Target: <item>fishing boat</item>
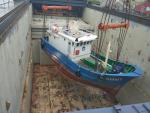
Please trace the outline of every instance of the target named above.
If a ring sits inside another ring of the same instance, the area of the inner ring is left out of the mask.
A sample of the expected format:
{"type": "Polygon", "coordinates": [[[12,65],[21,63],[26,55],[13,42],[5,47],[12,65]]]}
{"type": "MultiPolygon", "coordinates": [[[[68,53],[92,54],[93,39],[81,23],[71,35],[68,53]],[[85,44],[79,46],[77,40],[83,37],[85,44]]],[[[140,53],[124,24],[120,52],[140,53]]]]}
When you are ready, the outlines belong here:
{"type": "MultiPolygon", "coordinates": [[[[97,53],[97,51],[92,49],[92,45],[94,42],[98,37],[92,33],[85,29],[81,29],[78,25],[77,19],[69,22],[64,25],[59,25],[59,23],[50,23],[47,32],[48,35],[41,39],[41,48],[48,54],[58,67],[58,71],[59,70],[64,73],[64,75],[70,78],[79,82],[101,88],[107,92],[113,95],[115,95],[119,90],[124,85],[131,80],[140,76],[144,73],[143,72],[140,67],[136,66],[137,65],[128,64],[121,62],[118,60],[109,59],[109,57],[111,42],[109,42],[107,48],[106,55],[102,55],[101,53],[97,53]]],[[[100,28],[104,28],[106,27],[105,26],[101,24],[102,25],[98,27],[100,28]]],[[[107,28],[112,26],[108,26],[106,28],[107,28]]]]}

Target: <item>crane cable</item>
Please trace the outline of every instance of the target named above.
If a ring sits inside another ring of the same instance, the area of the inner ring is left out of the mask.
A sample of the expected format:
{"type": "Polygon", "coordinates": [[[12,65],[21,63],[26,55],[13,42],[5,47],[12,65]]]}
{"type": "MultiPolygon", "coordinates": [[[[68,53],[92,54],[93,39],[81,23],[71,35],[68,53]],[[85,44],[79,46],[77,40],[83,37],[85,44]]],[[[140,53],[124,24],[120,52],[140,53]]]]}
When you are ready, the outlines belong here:
{"type": "MultiPolygon", "coordinates": [[[[100,35],[100,31],[98,28],[98,39],[96,45],[96,57],[99,57],[97,55],[99,54],[100,50],[99,49],[102,41],[103,35],[103,34],[102,30],[100,35]]],[[[107,17],[108,10],[109,12],[108,8],[106,11],[107,13],[104,13],[103,11],[102,17],[100,21],[101,24],[103,21],[104,15],[106,19],[107,17]]],[[[107,0],[105,6],[106,8],[108,6],[109,9],[110,5],[110,0],[107,0]]],[[[99,60],[95,59],[96,71],[98,67],[98,61],[99,60]]]]}
{"type": "MultiPolygon", "coordinates": [[[[117,40],[118,46],[117,52],[117,56],[116,60],[118,61],[120,56],[120,54],[122,50],[125,40],[127,34],[128,28],[120,28],[119,36],[117,40]]],[[[126,22],[124,23],[129,23],[129,19],[130,9],[130,0],[124,0],[123,7],[123,12],[125,9],[126,14],[128,14],[128,17],[125,17],[124,21],[126,22]]]]}
{"type": "MultiPolygon", "coordinates": [[[[106,24],[108,25],[110,20],[110,14],[107,13],[111,12],[113,7],[114,3],[116,0],[107,0],[105,5],[106,11],[106,13],[103,12],[102,17],[100,23],[101,25],[101,23],[106,24]]],[[[106,30],[101,30],[101,32],[98,28],[98,38],[96,46],[96,55],[98,55],[102,50],[103,44],[106,37],[106,30]]],[[[98,59],[95,59],[96,65],[96,71],[98,68],[98,59]]]]}
{"type": "MultiPolygon", "coordinates": [[[[106,38],[106,31],[104,31],[104,36],[102,41],[101,44],[101,45],[100,49],[101,51],[104,43],[104,39],[106,38]]],[[[111,13],[114,3],[116,0],[112,0],[111,7],[110,6],[110,11],[111,13]]],[[[108,17],[107,24],[105,25],[108,25],[110,20],[110,13],[108,17]]],[[[105,23],[104,22],[104,24],[105,24],[105,23]]]]}
{"type": "MultiPolygon", "coordinates": [[[[101,23],[103,23],[107,25],[109,24],[110,18],[110,14],[108,15],[109,12],[111,12],[113,7],[114,3],[116,0],[108,0],[110,1],[109,4],[106,14],[105,19],[104,17],[104,22],[102,17],[101,23]]],[[[104,30],[101,30],[100,40],[98,48],[98,52],[101,52],[105,38],[106,38],[106,30],[102,31],[104,30]]]]}
{"type": "MultiPolygon", "coordinates": [[[[106,9],[106,13],[103,12],[102,17],[100,23],[106,23],[106,20],[107,20],[107,24],[110,17],[110,14],[109,17],[108,17],[108,14],[111,9],[114,0],[108,0],[106,1],[105,7],[107,7],[107,9],[106,9]],[[108,19],[107,18],[108,18],[108,19]]],[[[107,33],[105,31],[100,31],[100,30],[98,30],[98,40],[96,45],[96,54],[98,54],[102,50],[100,48],[101,48],[102,43],[105,37],[104,34],[107,33]]]]}
{"type": "MultiPolygon", "coordinates": [[[[124,44],[128,29],[129,21],[130,5],[130,3],[131,5],[130,0],[124,0],[123,3],[123,12],[124,10],[127,15],[128,13],[128,16],[124,18],[122,18],[122,20],[120,24],[124,23],[128,26],[124,27],[120,27],[119,35],[117,39],[118,48],[117,49],[117,56],[116,60],[118,61],[121,52],[124,44]]],[[[107,26],[109,24],[110,18],[110,14],[107,14],[111,12],[115,2],[117,1],[115,0],[107,0],[105,6],[106,9],[105,14],[103,11],[102,17],[100,23],[101,24],[103,24],[107,26]]],[[[98,34],[98,38],[96,44],[96,57],[98,57],[99,53],[101,53],[103,46],[106,36],[107,31],[104,29],[98,29],[97,34],[98,34]]],[[[98,61],[99,60],[95,59],[96,65],[96,71],[98,68],[98,61]]]]}

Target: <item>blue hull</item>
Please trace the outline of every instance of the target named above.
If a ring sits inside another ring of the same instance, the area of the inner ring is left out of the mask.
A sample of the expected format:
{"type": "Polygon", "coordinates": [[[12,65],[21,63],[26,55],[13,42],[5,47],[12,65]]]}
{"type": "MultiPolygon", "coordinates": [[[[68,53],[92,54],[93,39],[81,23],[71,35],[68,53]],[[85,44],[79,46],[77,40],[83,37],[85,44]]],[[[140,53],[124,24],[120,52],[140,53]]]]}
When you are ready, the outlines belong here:
{"type": "Polygon", "coordinates": [[[119,89],[129,81],[137,77],[138,77],[143,74],[143,72],[139,67],[135,66],[135,70],[134,72],[118,74],[111,74],[96,72],[88,68],[86,68],[80,65],[73,61],[67,56],[66,56],[58,50],[49,44],[47,40],[43,39],[41,41],[41,45],[42,49],[52,57],[54,57],[53,58],[57,64],[62,66],[65,73],[68,72],[70,72],[71,76],[70,74],[69,77],[78,80],[80,82],[87,83],[94,86],[99,87],[106,91],[106,92],[110,93],[114,95],[118,92],[119,89]]]}

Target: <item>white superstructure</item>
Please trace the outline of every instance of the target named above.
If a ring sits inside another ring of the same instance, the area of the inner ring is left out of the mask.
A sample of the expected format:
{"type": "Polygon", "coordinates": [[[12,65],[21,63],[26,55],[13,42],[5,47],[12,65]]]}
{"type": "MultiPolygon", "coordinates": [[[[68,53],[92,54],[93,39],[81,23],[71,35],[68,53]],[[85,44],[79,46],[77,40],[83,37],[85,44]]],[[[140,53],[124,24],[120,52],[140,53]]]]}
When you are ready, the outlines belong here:
{"type": "Polygon", "coordinates": [[[49,43],[54,47],[73,60],[77,61],[81,59],[82,58],[86,58],[90,56],[91,51],[91,47],[93,40],[94,40],[98,37],[97,36],[90,33],[86,32],[82,30],[78,27],[77,21],[72,21],[69,23],[69,27],[67,29],[66,25],[59,26],[58,24],[54,23],[53,24],[49,26],[49,30],[47,31],[49,35],[49,43]]]}

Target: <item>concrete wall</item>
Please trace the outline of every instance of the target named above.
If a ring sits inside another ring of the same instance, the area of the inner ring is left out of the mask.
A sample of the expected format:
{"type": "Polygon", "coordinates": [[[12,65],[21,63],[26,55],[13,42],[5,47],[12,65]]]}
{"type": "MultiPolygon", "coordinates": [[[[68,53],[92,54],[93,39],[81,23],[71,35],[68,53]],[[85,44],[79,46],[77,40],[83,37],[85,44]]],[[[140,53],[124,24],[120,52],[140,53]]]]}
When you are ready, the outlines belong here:
{"type": "Polygon", "coordinates": [[[34,64],[49,65],[50,63],[50,59],[48,55],[41,49],[41,42],[42,32],[34,31],[36,32],[32,32],[32,55],[33,53],[32,57],[33,61],[34,64]]]}
{"type": "MultiPolygon", "coordinates": [[[[117,97],[120,103],[124,104],[135,103],[141,102],[150,101],[150,57],[150,28],[139,24],[137,23],[131,22],[131,23],[125,42],[121,53],[120,60],[126,62],[133,63],[131,64],[136,64],[143,68],[144,72],[144,75],[140,78],[133,80],[124,87],[121,90],[118,94],[117,97]]],[[[83,16],[83,20],[94,26],[96,30],[96,28],[97,26],[100,21],[102,14],[101,12],[93,10],[94,9],[85,8],[83,16]]],[[[104,54],[106,51],[106,47],[109,39],[110,40],[111,40],[113,46],[112,47],[111,45],[112,49],[111,57],[114,58],[116,57],[117,42],[118,34],[119,31],[115,30],[110,30],[107,35],[106,42],[105,40],[103,50],[104,54]]],[[[119,17],[111,16],[111,20],[114,22],[115,22],[121,19],[119,17]]]]}
{"type": "Polygon", "coordinates": [[[33,15],[32,24],[32,48],[33,58],[33,62],[34,64],[49,65],[51,61],[50,60],[49,56],[41,49],[41,40],[43,33],[43,28],[42,30],[43,26],[43,16],[41,15],[33,15]]]}
{"type": "MultiPolygon", "coordinates": [[[[31,47],[30,48],[31,42],[31,26],[32,10],[32,6],[30,5],[27,9],[23,15],[19,20],[7,34],[8,34],[6,40],[1,44],[0,45],[0,113],[20,113],[21,109],[24,87],[26,78],[27,80],[29,80],[28,78],[31,78],[31,76],[27,78],[27,72],[29,67],[31,66],[28,65],[33,63],[32,62],[30,59],[30,64],[29,62],[30,51],[31,47]]],[[[26,87],[31,87],[30,84],[26,87]]],[[[28,109],[29,112],[29,108],[25,108],[28,109]]]]}

